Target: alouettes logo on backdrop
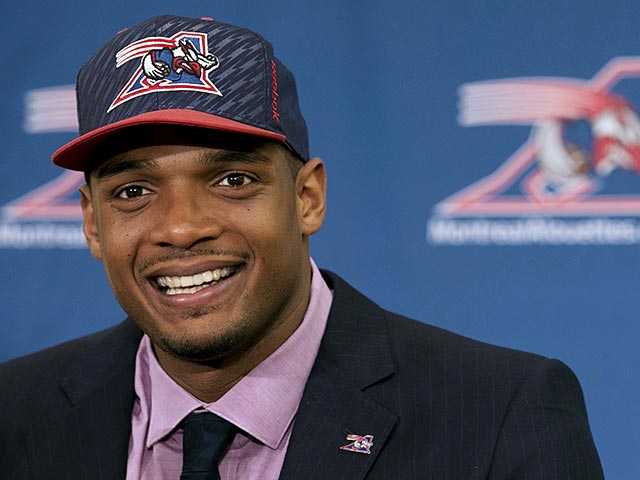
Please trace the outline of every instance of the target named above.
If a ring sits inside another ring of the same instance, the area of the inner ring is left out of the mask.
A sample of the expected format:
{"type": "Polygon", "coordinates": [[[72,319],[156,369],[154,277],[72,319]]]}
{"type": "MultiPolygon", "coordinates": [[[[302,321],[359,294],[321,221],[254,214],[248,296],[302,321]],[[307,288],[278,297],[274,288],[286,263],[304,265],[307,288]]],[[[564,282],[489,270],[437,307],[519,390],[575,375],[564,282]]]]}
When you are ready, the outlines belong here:
{"type": "Polygon", "coordinates": [[[162,91],[197,91],[222,96],[220,91],[209,77],[209,73],[219,67],[220,63],[218,58],[208,51],[208,39],[207,34],[199,32],[188,32],[182,31],[170,37],[147,37],[132,43],[117,52],[115,58],[115,67],[119,68],[132,60],[140,58],[140,64],[113,101],[107,111],[111,111],[118,106],[134,98],[151,93],[162,91]]]}
{"type": "Polygon", "coordinates": [[[632,220],[612,221],[623,217],[640,218],[640,168],[640,120],[630,101],[610,90],[622,80],[640,77],[640,57],[618,57],[610,61],[590,80],[545,77],[507,79],[464,84],[460,90],[459,122],[464,126],[495,125],[531,125],[529,139],[493,173],[458,192],[438,204],[428,225],[428,238],[435,243],[548,243],[589,243],[608,244],[640,242],[640,224],[632,220]]]}
{"type": "MultiPolygon", "coordinates": [[[[84,182],[82,172],[65,171],[11,200],[0,207],[0,248],[37,249],[57,249],[86,248],[81,222],[82,218],[78,189],[84,182]]],[[[23,125],[25,133],[32,134],[78,132],[75,86],[71,85],[40,88],[26,92],[24,99],[25,112],[23,125]]],[[[29,181],[30,176],[26,176],[25,182],[29,181]]]]}

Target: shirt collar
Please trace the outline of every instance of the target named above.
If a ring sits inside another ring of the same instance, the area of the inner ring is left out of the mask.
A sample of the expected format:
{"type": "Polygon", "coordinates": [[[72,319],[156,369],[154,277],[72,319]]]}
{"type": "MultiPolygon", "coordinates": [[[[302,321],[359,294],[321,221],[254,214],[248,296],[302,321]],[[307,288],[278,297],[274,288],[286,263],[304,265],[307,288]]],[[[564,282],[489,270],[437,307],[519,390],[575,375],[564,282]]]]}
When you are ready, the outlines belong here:
{"type": "Polygon", "coordinates": [[[316,357],[325,328],[333,296],[314,261],[310,258],[312,270],[311,295],[305,315],[299,327],[281,346],[237,383],[220,399],[210,404],[204,404],[173,381],[160,366],[153,352],[149,338],[144,334],[137,354],[135,387],[142,409],[146,409],[150,421],[146,443],[147,449],[169,434],[193,410],[204,408],[227,420],[271,448],[276,449],[284,437],[297,411],[307,380],[316,357]]]}
{"type": "Polygon", "coordinates": [[[192,411],[204,406],[202,402],[178,385],[160,366],[153,351],[149,337],[145,334],[142,338],[137,357],[137,367],[141,367],[141,372],[136,371],[135,388],[139,399],[141,408],[149,420],[146,442],[146,448],[150,447],[166,436],[192,411]],[[138,381],[143,378],[147,381],[138,381]]]}

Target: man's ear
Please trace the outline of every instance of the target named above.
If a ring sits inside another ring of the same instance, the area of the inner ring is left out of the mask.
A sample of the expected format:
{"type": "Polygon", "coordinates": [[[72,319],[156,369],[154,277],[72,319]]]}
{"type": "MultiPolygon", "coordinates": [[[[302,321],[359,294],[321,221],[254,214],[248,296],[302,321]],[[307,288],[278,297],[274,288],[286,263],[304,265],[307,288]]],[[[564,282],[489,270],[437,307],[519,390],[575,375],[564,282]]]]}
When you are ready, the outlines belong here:
{"type": "Polygon", "coordinates": [[[324,162],[318,157],[308,160],[299,171],[296,180],[296,191],[298,215],[301,226],[302,232],[305,236],[309,236],[315,233],[322,226],[325,216],[326,206],[327,179],[324,162]]]}
{"type": "Polygon", "coordinates": [[[83,230],[90,252],[96,259],[101,260],[102,256],[98,232],[96,215],[93,207],[92,200],[91,191],[88,185],[84,185],[79,189],[81,196],[81,205],[83,216],[83,230]]]}

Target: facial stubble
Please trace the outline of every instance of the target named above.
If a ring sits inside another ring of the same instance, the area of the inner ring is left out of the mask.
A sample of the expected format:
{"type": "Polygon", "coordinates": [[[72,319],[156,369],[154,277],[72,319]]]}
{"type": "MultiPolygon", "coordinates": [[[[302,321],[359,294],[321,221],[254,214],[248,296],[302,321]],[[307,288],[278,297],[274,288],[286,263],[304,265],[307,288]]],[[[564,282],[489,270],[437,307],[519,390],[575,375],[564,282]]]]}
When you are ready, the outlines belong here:
{"type": "MultiPolygon", "coordinates": [[[[279,304],[274,312],[244,311],[232,322],[222,328],[218,328],[198,338],[191,332],[187,330],[174,335],[170,335],[159,332],[148,332],[153,343],[170,355],[184,360],[208,364],[219,363],[241,355],[259,342],[270,329],[274,328],[282,309],[279,304]]],[[[195,321],[216,313],[221,310],[221,306],[217,305],[187,308],[181,314],[181,319],[188,325],[188,321],[195,321]]]]}

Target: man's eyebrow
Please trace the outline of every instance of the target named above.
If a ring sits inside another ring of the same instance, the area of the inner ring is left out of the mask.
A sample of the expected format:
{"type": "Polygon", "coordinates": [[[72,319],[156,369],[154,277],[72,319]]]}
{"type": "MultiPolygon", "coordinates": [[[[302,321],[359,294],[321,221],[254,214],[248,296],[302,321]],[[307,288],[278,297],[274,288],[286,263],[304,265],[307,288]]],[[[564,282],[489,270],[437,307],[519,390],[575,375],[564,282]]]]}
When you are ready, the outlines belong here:
{"type": "Polygon", "coordinates": [[[132,171],[141,170],[147,168],[154,168],[158,165],[156,161],[152,159],[142,159],[138,160],[132,159],[121,159],[123,160],[107,162],[96,168],[93,174],[98,179],[102,179],[122,173],[132,171]]]}
{"type": "Polygon", "coordinates": [[[216,164],[231,163],[233,162],[246,163],[254,165],[269,165],[273,162],[268,156],[255,152],[249,152],[226,150],[213,152],[206,151],[201,154],[199,161],[205,166],[211,166],[216,164]]]}
{"type": "MultiPolygon", "coordinates": [[[[248,152],[224,150],[214,152],[206,151],[201,154],[198,159],[203,166],[209,167],[214,165],[235,162],[241,163],[270,165],[272,162],[270,158],[257,152],[248,152]]],[[[93,174],[98,179],[102,179],[122,173],[130,171],[135,171],[158,167],[158,161],[151,159],[125,159],[106,162],[95,169],[93,174]]]]}

